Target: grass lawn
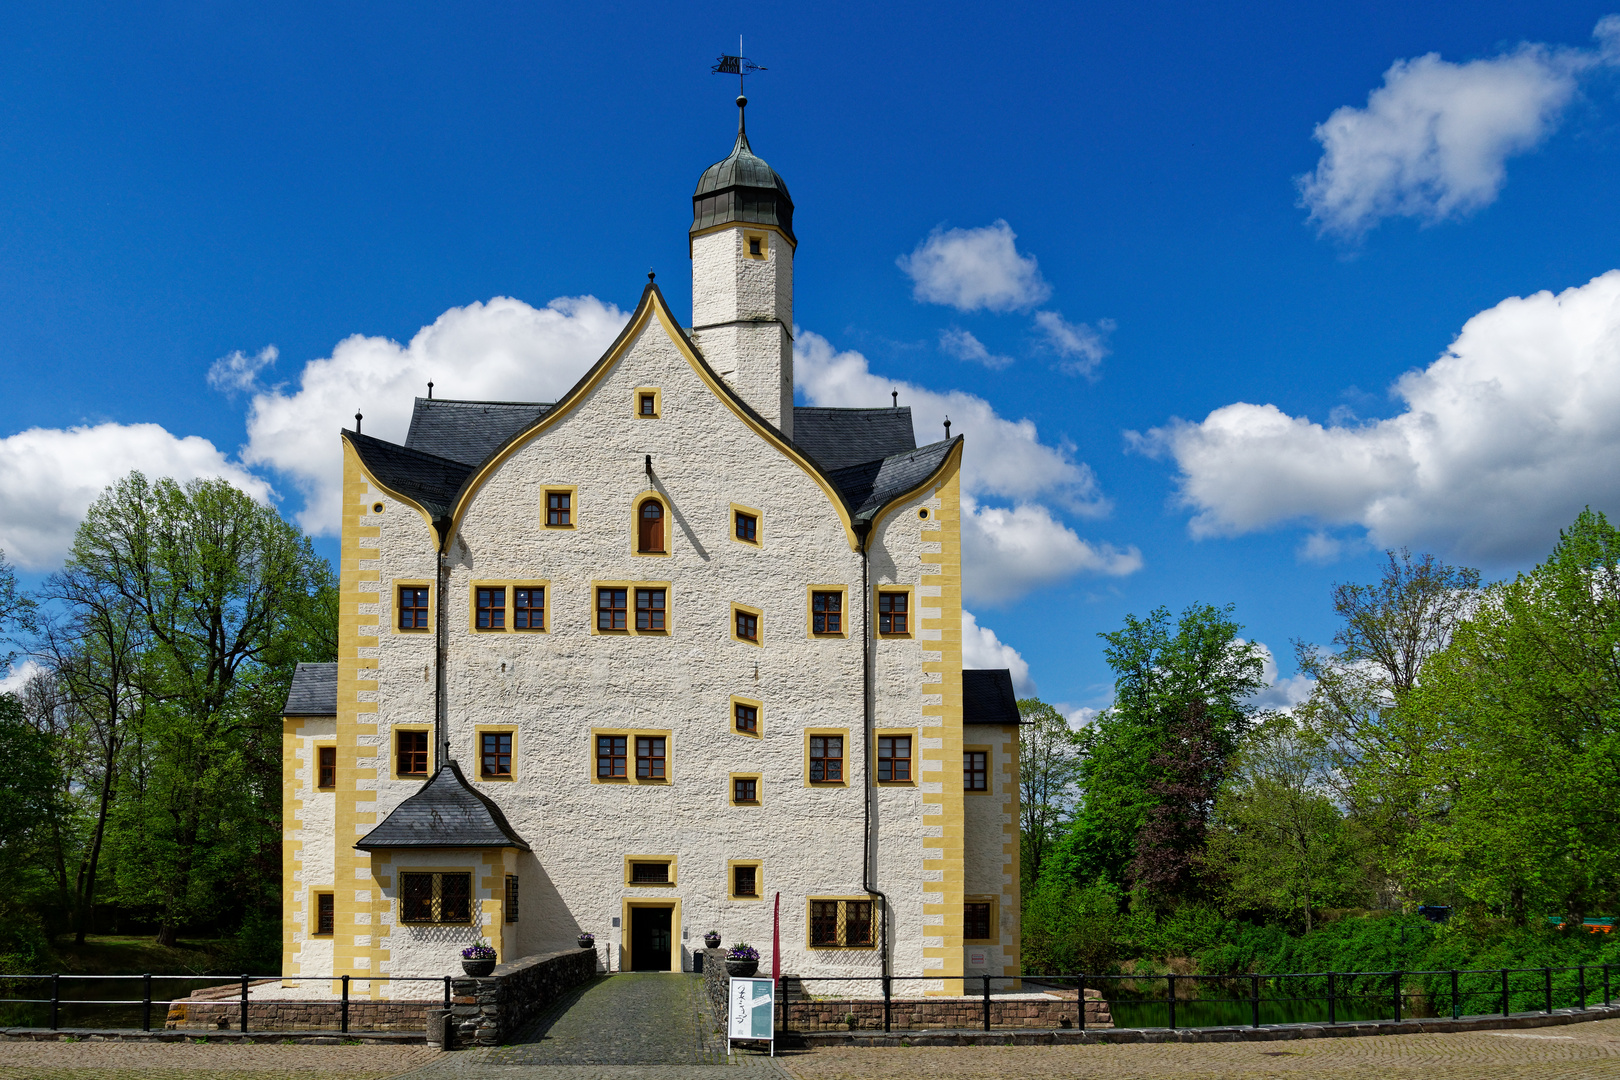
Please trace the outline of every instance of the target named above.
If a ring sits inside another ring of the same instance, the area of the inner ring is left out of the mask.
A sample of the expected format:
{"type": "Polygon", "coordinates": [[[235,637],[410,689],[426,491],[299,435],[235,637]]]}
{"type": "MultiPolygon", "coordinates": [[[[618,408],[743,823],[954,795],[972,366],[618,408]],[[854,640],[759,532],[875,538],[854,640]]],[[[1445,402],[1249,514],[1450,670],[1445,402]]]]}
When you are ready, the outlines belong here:
{"type": "Polygon", "coordinates": [[[201,973],[215,967],[217,952],[225,942],[211,939],[195,939],[182,941],[172,948],[157,945],[151,935],[132,936],[116,935],[88,935],[83,946],[74,945],[72,935],[64,935],[52,943],[64,973],[118,975],[147,973],[173,975],[201,973]]]}

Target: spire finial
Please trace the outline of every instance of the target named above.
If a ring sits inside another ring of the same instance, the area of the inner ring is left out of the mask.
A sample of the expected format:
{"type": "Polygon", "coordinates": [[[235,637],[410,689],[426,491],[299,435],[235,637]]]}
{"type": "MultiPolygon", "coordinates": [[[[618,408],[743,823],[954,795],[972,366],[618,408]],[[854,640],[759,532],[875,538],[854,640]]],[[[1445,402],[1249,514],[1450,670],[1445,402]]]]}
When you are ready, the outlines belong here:
{"type": "Polygon", "coordinates": [[[433,399],[434,382],[430,380],[427,384],[428,394],[428,399],[431,400],[433,399]]]}
{"type": "Polygon", "coordinates": [[[655,281],[655,272],[650,268],[647,275],[650,284],[655,281]]]}
{"type": "Polygon", "coordinates": [[[951,422],[947,415],[944,421],[944,424],[946,440],[950,439],[951,422]]]}
{"type": "Polygon", "coordinates": [[[894,408],[898,408],[898,394],[897,390],[891,390],[891,394],[894,408]]]}
{"type": "Polygon", "coordinates": [[[745,111],[748,100],[746,96],[740,95],[735,99],[739,110],[739,122],[738,133],[739,137],[746,138],[745,115],[745,111]]]}
{"type": "Polygon", "coordinates": [[[357,434],[361,434],[362,414],[358,409],[355,415],[356,426],[355,430],[357,434]]]}

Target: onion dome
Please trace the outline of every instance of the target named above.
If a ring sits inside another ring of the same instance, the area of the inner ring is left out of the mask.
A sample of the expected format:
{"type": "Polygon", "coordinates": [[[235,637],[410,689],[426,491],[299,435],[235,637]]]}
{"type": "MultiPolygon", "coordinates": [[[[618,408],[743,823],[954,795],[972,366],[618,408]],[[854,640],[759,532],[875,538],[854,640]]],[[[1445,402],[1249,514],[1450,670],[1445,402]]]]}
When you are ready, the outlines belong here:
{"type": "Polygon", "coordinates": [[[796,247],[796,240],[792,228],[793,204],[785,182],[767,163],[752,152],[745,132],[744,111],[748,100],[740,95],[736,100],[739,108],[738,134],[731,155],[705,170],[693,196],[694,220],[690,231],[692,235],[716,226],[736,222],[775,226],[796,247]]]}

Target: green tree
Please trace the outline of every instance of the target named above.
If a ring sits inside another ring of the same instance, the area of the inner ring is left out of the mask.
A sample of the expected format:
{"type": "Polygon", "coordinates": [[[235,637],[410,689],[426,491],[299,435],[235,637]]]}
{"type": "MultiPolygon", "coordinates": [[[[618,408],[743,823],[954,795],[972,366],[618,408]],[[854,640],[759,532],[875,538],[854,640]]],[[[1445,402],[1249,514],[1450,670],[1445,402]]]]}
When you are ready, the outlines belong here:
{"type": "MultiPolygon", "coordinates": [[[[1256,644],[1241,641],[1231,606],[1193,605],[1173,622],[1169,609],[1159,608],[1143,619],[1128,615],[1122,630],[1103,634],[1106,658],[1116,674],[1115,701],[1081,736],[1080,797],[1072,827],[1065,838],[1062,860],[1067,873],[1081,881],[1103,880],[1119,890],[1134,887],[1138,870],[1176,862],[1173,874],[1154,870],[1155,881],[1171,881],[1196,862],[1215,790],[1229,757],[1257,711],[1248,701],[1264,686],[1264,654],[1256,644]],[[1195,748],[1200,762],[1196,776],[1183,776],[1174,763],[1195,748]]],[[[1158,901],[1178,900],[1159,891],[1158,901]]]]}
{"type": "Polygon", "coordinates": [[[49,864],[51,829],[60,812],[57,776],[48,737],[28,722],[21,700],[13,693],[0,694],[0,760],[5,761],[5,782],[0,785],[0,880],[7,884],[0,896],[0,970],[20,971],[46,959],[46,943],[33,910],[49,900],[52,886],[49,864]]]}
{"type": "Polygon", "coordinates": [[[1036,698],[1019,699],[1018,712],[1025,723],[1020,729],[1020,753],[1021,873],[1023,892],[1028,893],[1034,888],[1050,850],[1058,840],[1074,803],[1079,763],[1079,739],[1060,711],[1036,698]]]}
{"type": "Polygon", "coordinates": [[[1356,871],[1351,833],[1331,795],[1332,756],[1322,735],[1288,714],[1270,716],[1245,738],[1218,797],[1209,843],[1209,858],[1226,879],[1225,902],[1229,910],[1258,910],[1299,920],[1307,934],[1313,929],[1316,908],[1341,900],[1349,891],[1356,871]]]}
{"type": "MultiPolygon", "coordinates": [[[[7,559],[4,550],[0,548],[0,648],[16,645],[16,635],[23,634],[33,629],[36,606],[32,598],[18,589],[14,570],[7,559]]],[[[8,667],[16,655],[13,651],[0,652],[0,668],[8,667]]]]}
{"type": "Polygon", "coordinates": [[[223,905],[260,903],[274,893],[279,812],[279,707],[295,661],[331,659],[310,653],[336,638],[324,625],[331,612],[332,571],[301,535],[274,512],[221,480],[151,482],[133,472],[98,497],[77,532],[67,569],[127,604],[138,620],[144,641],[137,671],[142,707],[130,735],[121,786],[112,818],[119,891],[125,902],[151,904],[159,910],[161,944],[172,944],[181,925],[219,912],[223,905]]]}
{"type": "Polygon", "coordinates": [[[1470,617],[1457,626],[1449,646],[1430,661],[1404,710],[1422,718],[1433,746],[1417,765],[1418,814],[1399,846],[1399,866],[1423,887],[1454,892],[1466,901],[1502,909],[1521,925],[1535,909],[1576,916],[1620,903],[1620,534],[1602,514],[1586,511],[1564,532],[1550,558],[1529,572],[1485,590],[1470,617]]]}
{"type": "Polygon", "coordinates": [[[1448,645],[1454,632],[1477,603],[1480,578],[1477,570],[1447,565],[1429,554],[1415,556],[1405,549],[1387,552],[1383,572],[1376,584],[1336,584],[1332,594],[1334,610],[1342,622],[1333,639],[1336,652],[1295,644],[1300,670],[1316,681],[1311,697],[1296,710],[1303,721],[1321,734],[1333,755],[1338,799],[1354,813],[1360,829],[1375,844],[1385,865],[1393,865],[1393,852],[1418,821],[1424,763],[1438,743],[1427,711],[1402,708],[1430,661],[1448,645]]]}

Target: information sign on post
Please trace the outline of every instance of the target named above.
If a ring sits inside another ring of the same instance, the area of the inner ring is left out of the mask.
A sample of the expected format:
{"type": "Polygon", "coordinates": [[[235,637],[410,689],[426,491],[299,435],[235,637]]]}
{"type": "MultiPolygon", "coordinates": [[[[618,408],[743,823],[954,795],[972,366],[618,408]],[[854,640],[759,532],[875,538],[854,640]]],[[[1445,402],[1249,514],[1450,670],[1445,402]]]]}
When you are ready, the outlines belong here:
{"type": "Polygon", "coordinates": [[[762,1040],[770,1043],[771,1054],[774,1058],[774,985],[771,979],[734,977],[730,978],[729,1003],[728,1054],[733,1040],[762,1040]]]}

